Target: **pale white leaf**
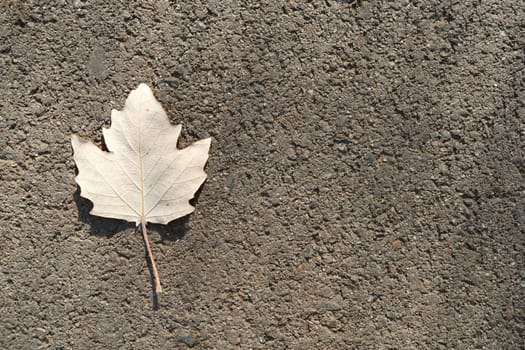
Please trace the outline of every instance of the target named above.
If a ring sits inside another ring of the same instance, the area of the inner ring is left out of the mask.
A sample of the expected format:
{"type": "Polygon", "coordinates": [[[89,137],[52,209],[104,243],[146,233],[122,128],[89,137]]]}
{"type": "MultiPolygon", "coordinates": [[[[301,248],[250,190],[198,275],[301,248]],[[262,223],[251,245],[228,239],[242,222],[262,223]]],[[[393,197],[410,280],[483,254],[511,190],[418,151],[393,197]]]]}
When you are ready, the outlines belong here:
{"type": "Polygon", "coordinates": [[[147,85],[141,83],[128,97],[122,110],[113,110],[111,114],[111,127],[103,130],[104,139],[108,152],[103,151],[92,143],[75,135],[71,136],[74,153],[74,158],[79,172],[76,180],[81,189],[81,196],[90,200],[94,206],[90,213],[94,215],[134,222],[138,225],[142,222],[166,224],[173,220],[191,213],[195,209],[189,202],[206,178],[206,174],[203,169],[208,157],[211,138],[201,140],[181,150],[177,149],[177,142],[181,129],[181,125],[171,125],[164,110],[147,85]]]}

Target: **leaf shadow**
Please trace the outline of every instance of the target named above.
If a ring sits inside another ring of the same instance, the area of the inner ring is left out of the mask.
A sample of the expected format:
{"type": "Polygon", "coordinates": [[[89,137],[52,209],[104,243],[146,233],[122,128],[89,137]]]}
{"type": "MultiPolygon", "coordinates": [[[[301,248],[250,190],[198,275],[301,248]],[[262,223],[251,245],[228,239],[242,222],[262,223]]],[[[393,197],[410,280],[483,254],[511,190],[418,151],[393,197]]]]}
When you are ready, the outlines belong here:
{"type": "MultiPolygon", "coordinates": [[[[140,226],[136,227],[134,223],[128,222],[122,220],[106,218],[95,216],[89,213],[93,206],[89,200],[85,199],[80,196],[80,189],[78,186],[76,192],[72,195],[77,206],[78,212],[78,220],[89,225],[92,234],[99,237],[111,238],[119,232],[135,228],[136,233],[141,230],[140,226]]],[[[189,216],[172,221],[168,225],[150,224],[151,232],[157,232],[160,236],[160,241],[177,241],[183,238],[189,230],[187,224],[189,220],[189,216]]],[[[159,310],[159,296],[155,290],[155,280],[151,262],[149,261],[147,252],[144,246],[146,260],[148,260],[148,267],[150,274],[152,294],[152,304],[153,310],[159,310]]]]}
{"type": "Polygon", "coordinates": [[[189,215],[169,222],[167,225],[155,224],[148,224],[148,227],[150,227],[152,232],[157,232],[160,236],[161,242],[168,241],[177,241],[183,239],[189,230],[187,225],[189,221],[189,215]]]}
{"type": "MultiPolygon", "coordinates": [[[[185,216],[174,220],[170,222],[166,225],[156,224],[149,224],[149,226],[155,231],[159,233],[161,242],[168,241],[177,241],[183,239],[184,237],[190,230],[188,226],[190,219],[191,213],[185,216]]],[[[195,193],[193,198],[189,201],[192,206],[196,207],[198,200],[203,189],[206,183],[205,181],[195,193]]]]}
{"type": "Polygon", "coordinates": [[[77,206],[78,212],[78,220],[89,225],[90,225],[90,230],[92,234],[101,237],[111,238],[116,234],[122,231],[128,230],[135,227],[134,223],[128,222],[122,220],[100,217],[92,215],[89,213],[93,206],[89,200],[85,199],[80,196],[80,189],[77,185],[77,191],[73,194],[73,198],[77,206]]]}
{"type": "MultiPolygon", "coordinates": [[[[133,228],[137,231],[141,230],[140,226],[137,226],[133,223],[122,220],[100,217],[89,214],[93,206],[90,200],[85,199],[80,196],[80,187],[77,186],[77,190],[73,193],[73,198],[77,206],[78,212],[78,220],[90,225],[90,230],[92,234],[100,237],[111,238],[119,232],[133,228]]],[[[157,232],[160,236],[160,243],[167,241],[177,241],[183,239],[190,229],[188,226],[190,216],[188,215],[170,222],[166,225],[156,224],[149,224],[148,227],[151,228],[151,232],[157,232]]],[[[152,293],[152,304],[154,311],[159,309],[159,296],[155,290],[155,280],[151,262],[149,261],[147,252],[145,250],[148,268],[150,273],[152,293]]],[[[194,206],[202,189],[202,185],[190,202],[194,206]]]]}

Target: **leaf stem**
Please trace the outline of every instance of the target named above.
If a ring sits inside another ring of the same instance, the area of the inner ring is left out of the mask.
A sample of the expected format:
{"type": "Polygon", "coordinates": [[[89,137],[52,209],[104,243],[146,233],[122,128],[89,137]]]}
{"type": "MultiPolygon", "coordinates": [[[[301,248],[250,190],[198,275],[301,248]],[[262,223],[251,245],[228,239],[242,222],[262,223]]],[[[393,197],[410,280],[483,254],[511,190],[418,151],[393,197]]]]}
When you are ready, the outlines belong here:
{"type": "Polygon", "coordinates": [[[155,282],[155,293],[158,294],[163,291],[162,290],[160,280],[157,268],[155,262],[151,247],[149,241],[146,228],[146,223],[144,218],[141,219],[142,229],[143,237],[147,252],[149,261],[150,261],[153,273],[153,275],[155,282]]]}

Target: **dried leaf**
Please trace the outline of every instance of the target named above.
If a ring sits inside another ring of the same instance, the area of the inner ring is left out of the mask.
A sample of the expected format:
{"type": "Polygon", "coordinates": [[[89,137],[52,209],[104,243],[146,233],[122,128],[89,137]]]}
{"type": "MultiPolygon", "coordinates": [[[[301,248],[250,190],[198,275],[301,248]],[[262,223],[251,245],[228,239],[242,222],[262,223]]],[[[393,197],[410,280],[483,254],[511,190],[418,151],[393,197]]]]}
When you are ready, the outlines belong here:
{"type": "Polygon", "coordinates": [[[76,180],[81,189],[81,196],[93,202],[92,215],[125,220],[142,224],[146,246],[149,245],[145,231],[147,222],[153,223],[166,224],[175,219],[191,213],[195,208],[188,202],[207,177],[203,169],[208,157],[211,138],[201,140],[182,150],[177,149],[177,142],[181,129],[181,125],[171,125],[165,112],[147,85],[141,84],[131,92],[122,111],[113,110],[111,116],[112,126],[108,129],[103,129],[104,140],[109,152],[104,152],[92,143],[82,139],[76,135],[71,135],[75,161],[79,171],[76,180]]]}
{"type": "Polygon", "coordinates": [[[92,201],[94,206],[90,214],[134,222],[138,225],[143,221],[164,224],[190,213],[195,209],[188,202],[207,177],[203,169],[207,160],[210,143],[210,138],[202,140],[182,150],[177,149],[177,142],[181,129],[181,125],[172,126],[161,105],[156,101],[150,88],[144,84],[140,84],[138,88],[131,92],[122,111],[113,110],[111,116],[112,124],[110,128],[103,130],[104,140],[109,152],[104,152],[92,143],[73,134],[72,139],[75,161],[79,171],[76,181],[81,186],[81,196],[92,201]]]}

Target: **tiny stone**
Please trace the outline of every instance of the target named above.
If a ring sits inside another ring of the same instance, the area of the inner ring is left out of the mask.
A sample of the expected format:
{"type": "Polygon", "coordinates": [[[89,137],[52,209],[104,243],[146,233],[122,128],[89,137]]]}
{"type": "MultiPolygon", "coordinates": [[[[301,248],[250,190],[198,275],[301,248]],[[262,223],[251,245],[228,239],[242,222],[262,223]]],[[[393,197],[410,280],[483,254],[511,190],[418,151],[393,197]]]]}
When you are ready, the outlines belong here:
{"type": "Polygon", "coordinates": [[[233,330],[227,330],[225,333],[225,335],[229,343],[233,345],[239,345],[241,342],[241,340],[238,332],[233,330]]]}
{"type": "Polygon", "coordinates": [[[52,97],[48,96],[42,96],[42,101],[41,101],[44,106],[49,106],[53,104],[54,100],[52,97]]]}
{"type": "Polygon", "coordinates": [[[327,122],[323,120],[322,119],[319,123],[319,128],[325,132],[331,131],[330,130],[330,124],[327,122]]]}
{"type": "Polygon", "coordinates": [[[23,130],[19,130],[16,134],[18,141],[24,141],[26,139],[26,135],[24,131],[23,130]]]}
{"type": "Polygon", "coordinates": [[[344,144],[337,144],[336,148],[341,152],[346,152],[347,150],[347,146],[344,144]]]}
{"type": "Polygon", "coordinates": [[[45,108],[39,103],[33,103],[31,106],[31,113],[37,116],[40,116],[44,114],[45,112],[45,108]]]}
{"type": "Polygon", "coordinates": [[[369,153],[367,154],[366,154],[364,158],[366,162],[367,161],[370,165],[373,165],[374,164],[376,160],[373,154],[369,153]]]}
{"type": "Polygon", "coordinates": [[[448,130],[444,130],[441,132],[441,136],[445,141],[450,139],[451,138],[451,134],[448,130]]]}
{"type": "Polygon", "coordinates": [[[294,160],[297,159],[297,155],[296,154],[295,149],[290,147],[291,148],[288,148],[286,152],[287,156],[290,160],[294,160]]]}
{"type": "Polygon", "coordinates": [[[190,347],[193,347],[195,343],[195,338],[189,333],[183,330],[181,330],[177,332],[177,337],[179,341],[185,344],[190,347]]]}
{"type": "Polygon", "coordinates": [[[448,166],[447,165],[442,163],[443,164],[440,164],[438,168],[439,168],[439,172],[444,175],[448,174],[449,172],[448,166]]]}
{"type": "Polygon", "coordinates": [[[203,22],[198,20],[197,22],[196,20],[196,23],[201,30],[203,30],[207,29],[207,27],[203,22]]]}
{"type": "Polygon", "coordinates": [[[313,251],[311,247],[309,246],[307,246],[304,251],[304,257],[307,259],[311,258],[313,255],[313,251]]]}
{"type": "Polygon", "coordinates": [[[451,130],[450,132],[452,137],[457,139],[461,137],[461,131],[456,129],[457,130],[451,130]]]}
{"type": "Polygon", "coordinates": [[[329,300],[325,300],[325,301],[321,303],[320,307],[325,310],[328,311],[337,311],[342,309],[342,305],[343,301],[341,298],[342,297],[336,297],[334,298],[329,300]]]}
{"type": "Polygon", "coordinates": [[[49,145],[43,142],[39,141],[34,143],[36,144],[36,150],[37,154],[44,154],[49,152],[49,145]]]}

